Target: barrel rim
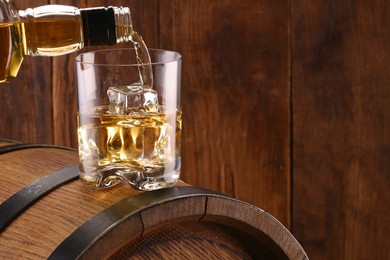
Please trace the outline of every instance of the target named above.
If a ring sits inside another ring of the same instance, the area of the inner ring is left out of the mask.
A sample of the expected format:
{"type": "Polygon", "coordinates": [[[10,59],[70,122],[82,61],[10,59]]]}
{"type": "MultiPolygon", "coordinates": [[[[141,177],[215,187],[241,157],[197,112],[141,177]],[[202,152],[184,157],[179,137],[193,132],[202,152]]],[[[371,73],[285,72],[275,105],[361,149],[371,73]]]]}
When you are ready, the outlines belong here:
{"type": "Polygon", "coordinates": [[[36,144],[20,143],[17,143],[8,145],[2,146],[0,146],[0,155],[21,150],[27,149],[38,148],[51,148],[67,150],[72,151],[76,151],[76,149],[64,146],[55,145],[45,144],[36,144]]]}
{"type": "MultiPolygon", "coordinates": [[[[301,259],[308,259],[303,249],[287,228],[274,217],[263,210],[253,205],[225,195],[216,192],[201,188],[192,186],[176,186],[174,187],[146,192],[135,195],[131,195],[125,198],[102,211],[80,226],[61,243],[57,247],[47,259],[77,259],[83,257],[92,245],[102,238],[111,230],[124,221],[141,213],[141,212],[159,205],[183,199],[199,197],[223,199],[231,202],[233,201],[251,209],[257,212],[259,217],[265,218],[273,223],[275,227],[279,228],[278,232],[286,235],[285,239],[293,243],[297,246],[295,252],[286,251],[283,247],[285,241],[275,241],[275,245],[284,255],[289,257],[297,254],[304,257],[301,259]]],[[[260,230],[268,239],[274,241],[274,234],[260,230]]],[[[206,206],[205,211],[198,221],[201,221],[206,213],[206,206]]],[[[248,222],[244,224],[252,225],[248,222]]],[[[144,229],[141,234],[145,231],[145,226],[144,229]]]]}

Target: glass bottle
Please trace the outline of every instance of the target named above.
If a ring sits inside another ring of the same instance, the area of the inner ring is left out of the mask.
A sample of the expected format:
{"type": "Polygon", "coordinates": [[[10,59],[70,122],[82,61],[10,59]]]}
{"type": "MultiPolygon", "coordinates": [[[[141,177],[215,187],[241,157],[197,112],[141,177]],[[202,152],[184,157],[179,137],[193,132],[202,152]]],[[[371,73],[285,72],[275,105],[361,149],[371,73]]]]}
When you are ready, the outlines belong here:
{"type": "Polygon", "coordinates": [[[0,83],[8,82],[16,76],[25,56],[57,56],[73,52],[87,46],[105,45],[109,45],[132,40],[132,35],[133,31],[130,10],[126,7],[101,7],[80,9],[72,6],[56,5],[47,5],[34,8],[29,8],[25,10],[17,10],[9,0],[0,0],[0,83]]]}

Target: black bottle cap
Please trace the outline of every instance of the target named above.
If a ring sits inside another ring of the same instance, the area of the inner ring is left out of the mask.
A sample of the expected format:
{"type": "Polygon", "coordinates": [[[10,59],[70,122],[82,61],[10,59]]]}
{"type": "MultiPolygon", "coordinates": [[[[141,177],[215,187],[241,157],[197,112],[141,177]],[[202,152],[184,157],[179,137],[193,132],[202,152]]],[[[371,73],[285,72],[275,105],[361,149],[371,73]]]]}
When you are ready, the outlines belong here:
{"type": "Polygon", "coordinates": [[[80,11],[82,19],[83,29],[84,42],[85,46],[104,45],[111,45],[116,43],[116,32],[114,12],[113,8],[106,8],[102,8],[86,9],[80,11]]]}

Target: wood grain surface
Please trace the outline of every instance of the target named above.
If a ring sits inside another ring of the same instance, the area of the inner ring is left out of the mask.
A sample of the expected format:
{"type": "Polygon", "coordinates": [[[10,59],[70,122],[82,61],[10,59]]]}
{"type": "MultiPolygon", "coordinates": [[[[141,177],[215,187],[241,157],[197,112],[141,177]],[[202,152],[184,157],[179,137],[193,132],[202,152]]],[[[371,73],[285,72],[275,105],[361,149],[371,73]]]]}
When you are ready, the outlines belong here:
{"type": "MultiPolygon", "coordinates": [[[[271,215],[252,205],[229,197],[204,190],[180,182],[173,188],[150,192],[137,191],[124,184],[120,184],[114,188],[97,191],[88,188],[75,179],[52,190],[32,204],[3,229],[0,232],[0,254],[2,259],[55,259],[59,256],[71,259],[78,257],[82,259],[111,259],[139,257],[170,259],[185,259],[190,256],[194,259],[216,258],[231,259],[252,258],[257,259],[265,257],[269,259],[307,259],[305,252],[297,241],[287,229],[271,215]],[[77,238],[72,242],[75,233],[77,238]]],[[[78,160],[78,151],[52,147],[30,148],[4,153],[0,157],[0,177],[3,181],[0,193],[0,205],[17,192],[28,185],[53,173],[76,164],[78,160]]],[[[32,196],[42,188],[37,186],[24,191],[32,196]]],[[[22,203],[29,198],[20,195],[18,200],[22,203]]],[[[2,208],[2,213],[5,217],[9,213],[2,208]]]]}
{"type": "Polygon", "coordinates": [[[288,1],[271,1],[247,0],[238,2],[233,0],[215,1],[189,1],[174,0],[161,2],[160,11],[160,47],[166,49],[174,49],[183,55],[182,97],[184,138],[183,143],[183,177],[185,181],[194,185],[220,191],[259,206],[274,215],[286,225],[290,226],[290,161],[289,80],[288,1]]]}
{"type": "Polygon", "coordinates": [[[383,1],[327,1],[293,1],[293,71],[293,142],[293,231],[313,259],[390,259],[390,253],[390,196],[389,192],[390,182],[390,74],[388,70],[388,61],[390,57],[390,5],[383,1]]]}
{"type": "MultiPolygon", "coordinates": [[[[0,236],[0,252],[1,258],[10,259],[44,259],[76,228],[96,214],[113,203],[125,197],[138,192],[121,185],[116,189],[107,190],[99,192],[86,188],[80,181],[74,181],[55,190],[36,203],[16,219],[0,236]]],[[[28,184],[39,178],[66,167],[73,165],[78,162],[78,152],[54,148],[33,148],[4,154],[0,156],[0,173],[3,187],[0,191],[0,204],[28,184]]]]}

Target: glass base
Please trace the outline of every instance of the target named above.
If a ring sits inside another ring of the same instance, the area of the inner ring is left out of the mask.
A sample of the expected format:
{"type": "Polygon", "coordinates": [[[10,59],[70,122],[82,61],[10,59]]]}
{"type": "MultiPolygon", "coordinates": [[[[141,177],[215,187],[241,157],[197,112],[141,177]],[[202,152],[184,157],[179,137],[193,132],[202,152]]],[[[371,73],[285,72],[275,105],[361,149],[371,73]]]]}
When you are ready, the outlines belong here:
{"type": "Polygon", "coordinates": [[[80,180],[85,183],[88,187],[99,190],[112,187],[124,180],[133,188],[139,190],[148,191],[171,187],[175,185],[179,179],[180,175],[180,163],[175,163],[157,170],[158,171],[146,172],[137,171],[124,167],[106,167],[95,173],[86,173],[80,172],[80,180]]]}
{"type": "Polygon", "coordinates": [[[171,187],[175,185],[177,182],[179,178],[179,172],[175,171],[176,172],[172,172],[168,175],[166,175],[158,177],[149,177],[144,175],[144,173],[140,172],[135,172],[128,176],[126,179],[130,185],[131,186],[136,189],[140,190],[149,191],[154,190],[171,187]]]}

